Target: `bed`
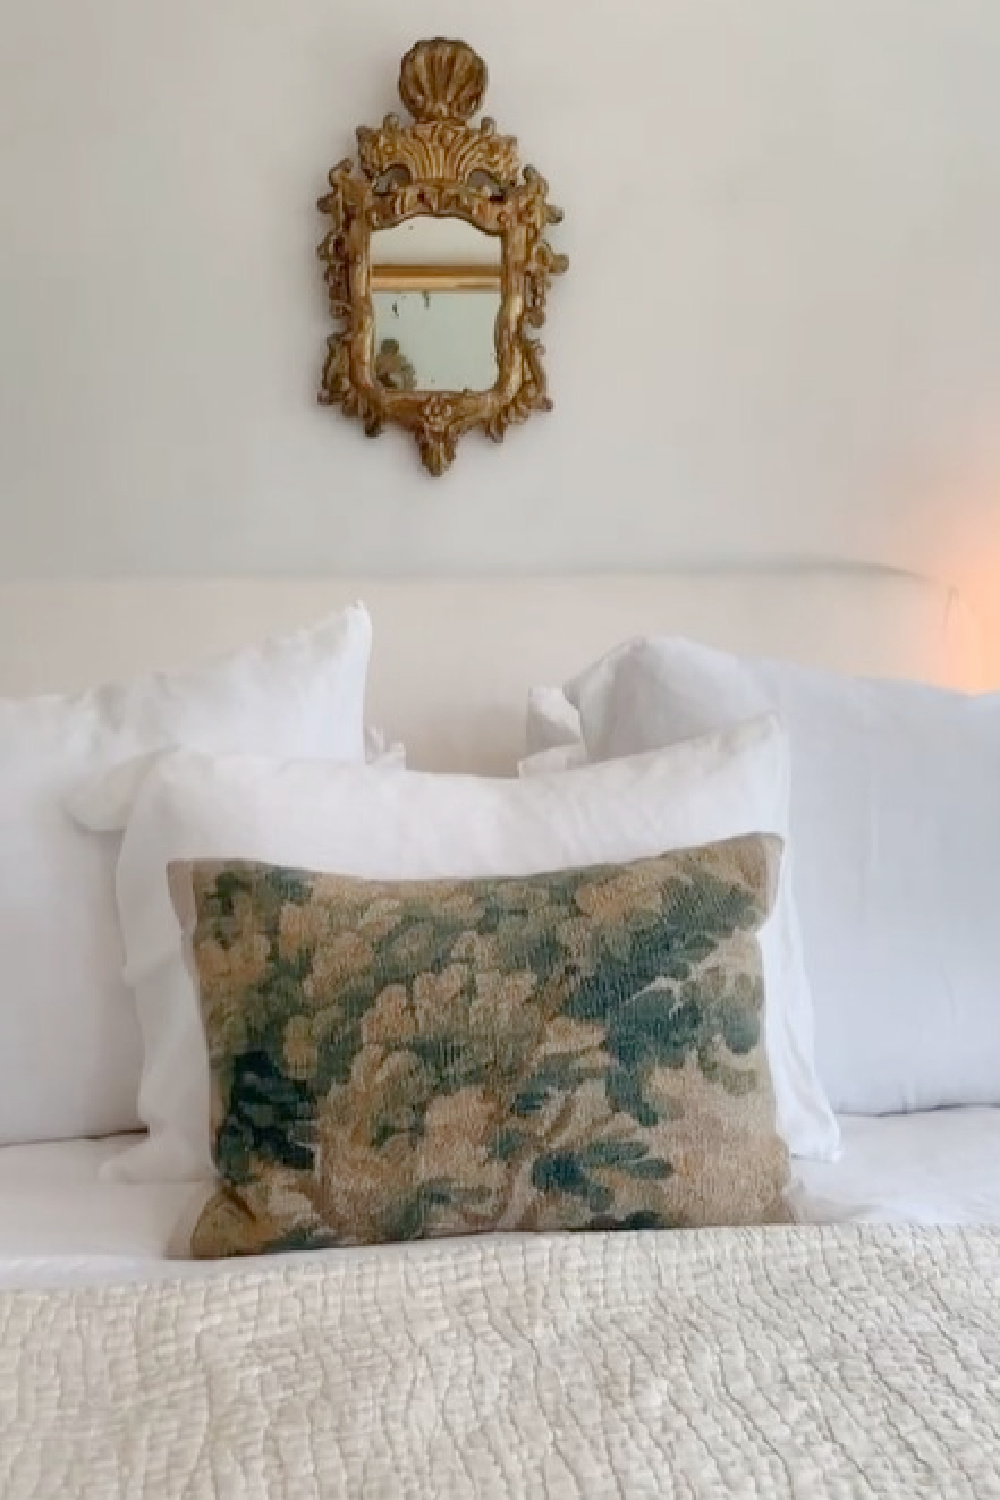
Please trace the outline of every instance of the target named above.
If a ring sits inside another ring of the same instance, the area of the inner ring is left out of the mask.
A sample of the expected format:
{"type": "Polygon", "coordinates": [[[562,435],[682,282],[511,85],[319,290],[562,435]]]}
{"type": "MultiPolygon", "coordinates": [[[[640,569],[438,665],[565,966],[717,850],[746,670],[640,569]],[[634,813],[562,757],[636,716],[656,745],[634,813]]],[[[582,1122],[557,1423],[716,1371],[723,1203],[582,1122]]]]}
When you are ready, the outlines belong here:
{"type": "Polygon", "coordinates": [[[170,1235],[191,1188],[101,1183],[97,1166],[128,1143],[116,1140],[9,1148],[0,1155],[0,1493],[26,1498],[134,1496],[490,1496],[719,1495],[996,1496],[1000,1355],[994,1300],[1000,1257],[1000,1204],[995,1169],[1000,1113],[968,1110],[896,1120],[846,1120],[844,1161],[805,1173],[819,1229],[652,1235],[501,1237],[204,1266],[165,1260],[170,1235]]]}
{"type": "MultiPolygon", "coordinates": [[[[1000,1332],[993,1306],[1000,1261],[1000,1109],[962,1108],[900,1116],[843,1118],[840,1161],[797,1163],[793,1227],[670,1234],[507,1236],[201,1265],[168,1259],[172,1236],[195,1196],[189,1184],[107,1182],[100,1168],[132,1143],[126,1136],[0,1148],[0,1494],[26,1500],[187,1497],[745,1495],[951,1497],[1000,1495],[1000,1332]]],[[[526,690],[564,676],[615,641],[639,632],[674,632],[858,674],[911,676],[970,690],[982,685],[976,628],[952,590],[903,575],[856,569],[778,570],[561,580],[56,582],[0,585],[0,693],[59,691],[150,666],[170,668],[364,597],[378,628],[368,717],[407,745],[411,766],[509,774],[522,754],[526,690]]]]}

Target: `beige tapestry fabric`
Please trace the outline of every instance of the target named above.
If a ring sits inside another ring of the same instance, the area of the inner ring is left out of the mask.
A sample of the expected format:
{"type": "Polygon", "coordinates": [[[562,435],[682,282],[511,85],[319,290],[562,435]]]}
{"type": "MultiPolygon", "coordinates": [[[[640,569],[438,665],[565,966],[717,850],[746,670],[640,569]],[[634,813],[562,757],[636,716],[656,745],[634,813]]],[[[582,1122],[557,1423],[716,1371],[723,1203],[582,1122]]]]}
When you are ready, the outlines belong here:
{"type": "Polygon", "coordinates": [[[631,863],[513,879],[382,883],[243,863],[201,863],[172,870],[179,911],[195,916],[191,940],[213,1073],[213,1153],[223,1182],[193,1231],[192,1254],[207,1257],[506,1230],[656,1229],[786,1221],[787,1153],[778,1135],[763,1039],[763,987],[757,932],[771,910],[781,850],[777,839],[753,836],[631,863]]]}
{"type": "Polygon", "coordinates": [[[996,1232],[842,1228],[712,1230],[690,1233],[497,1236],[237,1263],[176,1266],[185,1278],[161,1284],[0,1292],[0,1493],[8,1500],[465,1500],[952,1500],[1000,1498],[1000,1341],[997,1330],[1000,1236],[996,1232]]]}

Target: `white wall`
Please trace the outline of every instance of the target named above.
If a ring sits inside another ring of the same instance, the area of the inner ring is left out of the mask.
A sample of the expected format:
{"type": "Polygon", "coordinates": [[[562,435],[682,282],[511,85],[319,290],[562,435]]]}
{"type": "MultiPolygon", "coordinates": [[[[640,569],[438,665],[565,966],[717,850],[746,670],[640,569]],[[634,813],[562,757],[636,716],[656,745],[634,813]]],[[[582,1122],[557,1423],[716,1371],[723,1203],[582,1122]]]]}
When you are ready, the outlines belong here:
{"type": "Polygon", "coordinates": [[[611,569],[723,557],[817,555],[880,561],[943,575],[966,586],[981,609],[1000,573],[1000,12],[997,0],[640,0],[354,0],[0,0],[0,569],[4,574],[611,569]],[[368,443],[359,428],[313,403],[327,329],[315,244],[323,226],[313,207],[329,167],[352,148],[354,127],[392,109],[399,56],[419,34],[463,34],[487,56],[493,80],[486,108],[520,137],[568,215],[557,242],[572,255],[571,273],[554,289],[546,339],[556,412],[510,434],[502,450],[470,438],[448,478],[429,480],[402,435],[368,443]]]}

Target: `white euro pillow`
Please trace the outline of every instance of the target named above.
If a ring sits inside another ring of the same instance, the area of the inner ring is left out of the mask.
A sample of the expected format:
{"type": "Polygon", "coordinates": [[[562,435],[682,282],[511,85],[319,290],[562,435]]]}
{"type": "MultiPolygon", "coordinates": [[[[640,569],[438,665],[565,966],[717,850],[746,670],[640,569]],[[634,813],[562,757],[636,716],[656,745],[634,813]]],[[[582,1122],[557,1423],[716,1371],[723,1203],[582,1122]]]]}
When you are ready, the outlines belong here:
{"type": "Polygon", "coordinates": [[[857,680],[776,661],[743,659],[680,639],[644,639],[623,646],[567,684],[567,698],[579,710],[588,756],[597,759],[646,751],[768,711],[780,714],[791,749],[791,872],[813,997],[816,1067],[836,1111],[883,1115],[954,1105],[1000,1105],[1000,923],[997,919],[996,864],[1000,840],[1000,695],[973,697],[915,683],[857,680]]]}
{"type": "Polygon", "coordinates": [[[529,692],[526,708],[525,737],[527,759],[554,750],[578,750],[583,742],[579,712],[569,701],[563,689],[543,686],[532,688],[529,692]]]}
{"type": "Polygon", "coordinates": [[[298,754],[358,760],[364,756],[363,698],[372,631],[368,614],[360,607],[341,612],[316,626],[240,651],[184,675],[157,674],[75,695],[0,700],[0,947],[4,961],[0,1017],[0,1145],[121,1132],[136,1129],[142,1045],[132,998],[121,977],[122,953],[114,891],[116,840],[95,838],[75,825],[65,801],[79,783],[144,753],[182,742],[209,751],[250,749],[265,754],[298,754]]]}
{"type": "MultiPolygon", "coordinates": [[[[159,758],[141,783],[125,830],[118,874],[118,897],[129,983],[133,986],[146,1046],[141,1103],[149,1138],[111,1165],[116,1175],[135,1181],[209,1177],[209,1070],[197,998],[168,887],[169,863],[204,858],[248,859],[370,878],[411,879],[527,874],[632,859],[756,831],[781,833],[787,822],[787,747],[774,718],[767,718],[660,752],[575,772],[517,780],[399,772],[391,775],[363,768],[177,752],[159,758]]],[[[792,1027],[779,1018],[772,1028],[778,1042],[769,1048],[781,1123],[796,1127],[798,1056],[792,1027]]],[[[795,941],[786,915],[770,924],[765,943],[765,982],[782,995],[780,969],[795,941]]]]}

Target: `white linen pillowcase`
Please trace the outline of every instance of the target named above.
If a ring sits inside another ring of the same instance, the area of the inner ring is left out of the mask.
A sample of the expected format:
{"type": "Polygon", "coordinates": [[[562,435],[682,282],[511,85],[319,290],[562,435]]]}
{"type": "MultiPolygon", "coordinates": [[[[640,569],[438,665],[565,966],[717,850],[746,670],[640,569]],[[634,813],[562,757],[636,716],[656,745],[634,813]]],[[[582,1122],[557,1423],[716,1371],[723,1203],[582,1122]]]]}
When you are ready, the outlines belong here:
{"type": "Polygon", "coordinates": [[[525,729],[526,754],[529,759],[538,754],[557,749],[579,750],[582,745],[582,730],[579,711],[570,703],[562,688],[534,687],[529,692],[526,708],[525,729]]]}
{"type": "MultiPolygon", "coordinates": [[[[125,827],[140,787],[151,769],[162,756],[180,748],[200,748],[181,744],[163,746],[128,760],[108,771],[92,776],[73,788],[66,798],[66,808],[78,825],[89,833],[120,835],[125,827]]],[[[388,740],[384,732],[376,728],[365,727],[363,739],[365,764],[382,769],[406,769],[406,751],[404,743],[388,740]]],[[[356,763],[356,757],[339,756],[335,759],[348,763],[356,763]]],[[[311,757],[325,760],[330,757],[311,757]]]]}
{"type": "Polygon", "coordinates": [[[973,697],[917,683],[853,679],[777,661],[745,659],[679,639],[641,639],[622,646],[566,685],[567,698],[578,709],[589,758],[644,752],[767,711],[778,712],[788,732],[791,756],[791,869],[814,1005],[816,1066],[834,1108],[842,1113],[889,1114],[951,1106],[1000,1104],[1000,1017],[996,977],[1000,969],[1000,928],[996,916],[996,864],[1000,838],[1000,695],[973,697]]]}
{"type": "Polygon", "coordinates": [[[115,898],[116,841],[93,838],[74,823],[65,801],[80,782],[144,753],[182,742],[209,751],[251,749],[260,753],[360,760],[364,754],[363,703],[372,629],[368,614],[361,606],[342,611],[315,626],[242,650],[180,675],[155,674],[73,695],[0,700],[0,947],[4,955],[3,1004],[0,1008],[0,1145],[111,1134],[136,1129],[142,1046],[132,998],[121,977],[122,952],[115,898]]]}
{"type": "Polygon", "coordinates": [[[579,745],[556,746],[527,755],[518,762],[517,773],[519,777],[528,777],[540,774],[548,774],[578,768],[588,763],[585,747],[581,741],[579,745]]]}
{"type": "Polygon", "coordinates": [[[542,763],[537,757],[553,752],[562,752],[564,765],[584,764],[588,758],[579,711],[570,702],[563,688],[545,686],[530,688],[526,705],[525,722],[526,755],[523,763],[531,768],[542,763]]]}
{"type": "MultiPolygon", "coordinates": [[[[562,774],[519,780],[404,772],[388,775],[360,768],[244,757],[208,757],[183,750],[157,759],[140,785],[124,834],[118,874],[118,895],[129,982],[133,985],[146,1046],[141,1102],[150,1137],[112,1163],[112,1174],[130,1181],[210,1177],[208,1064],[195,984],[187,963],[167,881],[169,863],[198,858],[248,859],[370,878],[413,879],[525,874],[628,860],[752,832],[782,832],[787,820],[787,746],[774,717],[767,718],[656,753],[562,774]]],[[[780,967],[793,940],[786,918],[770,925],[764,952],[766,980],[781,994],[780,967]]],[[[786,1100],[796,1094],[786,1081],[797,1061],[779,1046],[770,1058],[776,1088],[786,1100]]]]}
{"type": "Polygon", "coordinates": [[[526,754],[518,763],[518,775],[523,776],[569,769],[586,763],[588,758],[577,710],[570,704],[561,688],[537,687],[530,690],[526,709],[525,730],[526,754]]]}

